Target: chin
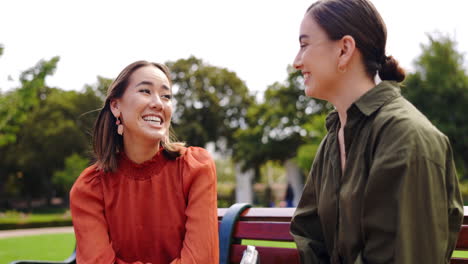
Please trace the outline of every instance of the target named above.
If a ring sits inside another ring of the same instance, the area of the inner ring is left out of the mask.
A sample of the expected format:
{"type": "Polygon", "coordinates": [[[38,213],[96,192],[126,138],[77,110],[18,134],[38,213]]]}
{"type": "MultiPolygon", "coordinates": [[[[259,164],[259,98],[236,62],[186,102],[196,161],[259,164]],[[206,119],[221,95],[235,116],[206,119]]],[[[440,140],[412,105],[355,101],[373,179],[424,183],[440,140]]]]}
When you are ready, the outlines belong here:
{"type": "Polygon", "coordinates": [[[165,134],[162,130],[161,132],[159,131],[156,132],[152,131],[153,132],[145,133],[144,137],[149,141],[161,141],[165,138],[165,134]]]}
{"type": "Polygon", "coordinates": [[[317,94],[316,93],[316,87],[306,86],[305,90],[305,94],[306,96],[315,98],[317,94]]]}
{"type": "Polygon", "coordinates": [[[319,87],[315,86],[311,87],[312,86],[306,86],[305,91],[305,95],[309,97],[322,100],[326,100],[326,96],[324,96],[323,90],[321,91],[319,87]]]}

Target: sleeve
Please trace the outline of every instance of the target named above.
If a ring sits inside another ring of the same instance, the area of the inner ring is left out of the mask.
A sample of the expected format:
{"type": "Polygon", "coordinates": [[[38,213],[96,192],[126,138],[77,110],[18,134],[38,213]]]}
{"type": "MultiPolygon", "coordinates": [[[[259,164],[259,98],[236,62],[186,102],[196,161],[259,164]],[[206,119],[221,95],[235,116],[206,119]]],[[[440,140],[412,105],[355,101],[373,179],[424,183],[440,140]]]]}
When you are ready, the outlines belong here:
{"type": "MultiPolygon", "coordinates": [[[[115,263],[122,264],[128,263],[116,258],[108,233],[107,223],[105,218],[104,205],[104,201],[100,177],[100,172],[96,171],[95,165],[85,169],[74,184],[70,192],[70,206],[75,234],[77,250],[77,262],[81,264],[96,264],[94,263],[111,264],[115,263]]],[[[134,264],[142,264],[142,262],[134,262],[134,264]]]]}
{"type": "Polygon", "coordinates": [[[217,212],[216,168],[213,160],[207,151],[201,148],[189,148],[184,155],[185,161],[183,173],[183,179],[184,193],[186,194],[187,204],[185,212],[187,218],[185,226],[186,230],[180,257],[173,260],[170,264],[189,264],[218,263],[219,259],[218,227],[217,212]]]}
{"type": "Polygon", "coordinates": [[[328,255],[322,230],[320,219],[318,215],[316,185],[317,175],[314,174],[316,164],[320,164],[321,155],[320,147],[305,186],[299,203],[294,214],[292,221],[291,220],[290,232],[294,239],[300,254],[301,263],[308,264],[329,263],[330,256],[328,255]]]}
{"type": "Polygon", "coordinates": [[[448,193],[447,194],[449,205],[449,210],[448,214],[449,220],[449,234],[446,254],[445,258],[447,261],[451,259],[452,253],[455,248],[461,226],[463,222],[464,214],[463,200],[459,186],[458,177],[456,171],[455,164],[453,158],[453,153],[450,144],[448,143],[449,148],[447,152],[447,165],[446,163],[448,193]]]}
{"type": "Polygon", "coordinates": [[[406,140],[412,136],[404,133],[393,133],[393,137],[389,133],[385,136],[386,140],[376,148],[375,158],[371,165],[364,197],[363,213],[364,250],[360,253],[364,263],[449,263],[463,216],[463,208],[456,175],[451,168],[446,168],[444,159],[446,147],[435,140],[429,144],[420,140],[416,143],[406,140]]]}

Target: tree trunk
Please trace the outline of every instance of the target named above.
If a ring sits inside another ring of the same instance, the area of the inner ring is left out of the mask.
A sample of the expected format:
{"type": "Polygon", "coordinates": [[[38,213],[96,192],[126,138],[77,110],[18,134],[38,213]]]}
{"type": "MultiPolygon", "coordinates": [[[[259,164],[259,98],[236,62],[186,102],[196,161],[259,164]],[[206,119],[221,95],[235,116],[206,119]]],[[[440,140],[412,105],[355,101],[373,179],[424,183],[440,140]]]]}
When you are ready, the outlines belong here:
{"type": "Polygon", "coordinates": [[[241,170],[242,164],[238,163],[235,164],[236,182],[236,203],[248,203],[252,204],[253,202],[253,188],[254,170],[250,169],[244,172],[241,170]]]}
{"type": "Polygon", "coordinates": [[[286,170],[286,173],[288,184],[290,184],[293,191],[294,196],[293,199],[293,206],[296,207],[299,201],[302,194],[303,186],[303,180],[302,173],[300,169],[296,163],[291,159],[285,161],[284,166],[286,170]]]}

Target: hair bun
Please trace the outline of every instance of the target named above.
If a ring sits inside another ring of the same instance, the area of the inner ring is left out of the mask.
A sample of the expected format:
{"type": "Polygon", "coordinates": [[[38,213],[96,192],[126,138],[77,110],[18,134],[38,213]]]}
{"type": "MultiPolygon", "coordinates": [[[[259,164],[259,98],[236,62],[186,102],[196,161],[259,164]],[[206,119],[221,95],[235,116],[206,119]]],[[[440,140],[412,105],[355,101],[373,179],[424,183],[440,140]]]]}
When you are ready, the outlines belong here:
{"type": "Polygon", "coordinates": [[[381,80],[390,80],[394,81],[401,82],[404,80],[405,76],[405,72],[399,65],[398,61],[391,56],[384,57],[382,61],[380,69],[378,72],[379,76],[381,80]]]}

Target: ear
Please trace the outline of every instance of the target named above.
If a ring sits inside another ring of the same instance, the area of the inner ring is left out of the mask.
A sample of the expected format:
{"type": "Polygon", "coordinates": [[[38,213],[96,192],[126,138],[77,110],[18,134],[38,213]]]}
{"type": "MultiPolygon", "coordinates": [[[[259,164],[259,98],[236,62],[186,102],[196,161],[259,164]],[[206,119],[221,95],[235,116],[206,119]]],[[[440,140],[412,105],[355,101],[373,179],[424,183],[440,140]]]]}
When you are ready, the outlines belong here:
{"type": "Polygon", "coordinates": [[[356,49],[356,46],[355,41],[353,37],[349,35],[346,35],[342,37],[343,38],[339,41],[340,49],[341,49],[340,54],[338,60],[338,70],[341,72],[345,72],[348,65],[351,61],[356,49]]]}
{"type": "Polygon", "coordinates": [[[120,103],[118,99],[112,99],[110,102],[110,109],[112,113],[116,118],[120,117],[121,113],[120,108],[119,110],[120,103]]]}

